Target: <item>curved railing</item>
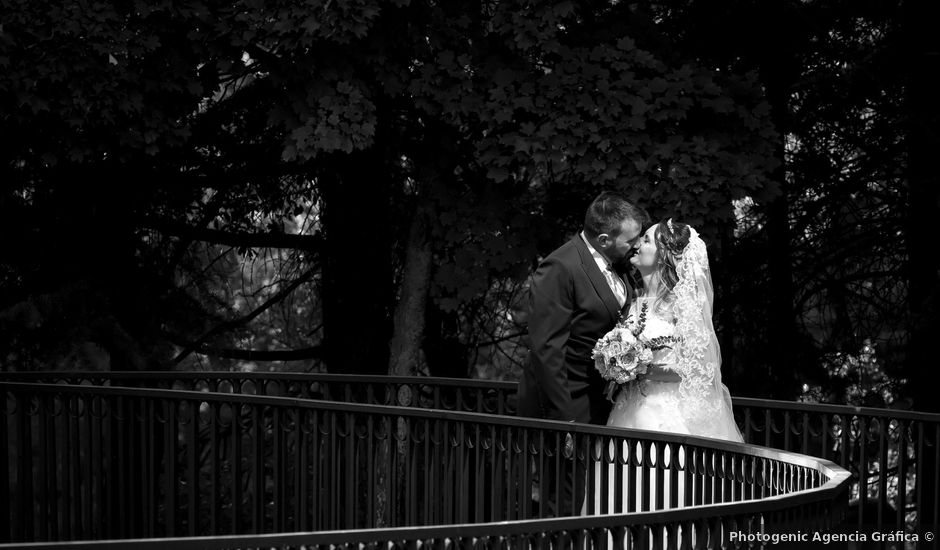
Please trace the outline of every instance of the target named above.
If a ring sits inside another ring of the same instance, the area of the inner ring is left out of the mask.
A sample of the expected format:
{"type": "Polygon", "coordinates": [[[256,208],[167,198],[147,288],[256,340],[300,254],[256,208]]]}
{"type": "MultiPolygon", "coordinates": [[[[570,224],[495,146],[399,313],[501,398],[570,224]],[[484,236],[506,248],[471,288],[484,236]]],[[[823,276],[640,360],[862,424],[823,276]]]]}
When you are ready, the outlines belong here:
{"type": "MultiPolygon", "coordinates": [[[[849,521],[859,527],[897,528],[911,530],[916,526],[940,526],[940,491],[933,489],[940,484],[940,415],[906,411],[743,398],[733,398],[736,418],[747,443],[825,458],[850,471],[853,479],[852,498],[849,521]]],[[[153,387],[202,391],[255,394],[489,413],[498,415],[515,414],[515,383],[459,379],[287,373],[177,372],[162,373],[98,372],[58,372],[54,373],[0,373],[0,380],[153,387]]]]}
{"type": "MultiPolygon", "coordinates": [[[[841,522],[848,489],[848,473],[824,460],[752,446],[691,437],[471,413],[215,392],[0,382],[0,407],[5,413],[0,439],[0,485],[10,496],[0,501],[0,540],[11,542],[143,538],[165,547],[233,548],[237,547],[304,546],[309,548],[398,547],[537,547],[549,542],[557,547],[605,547],[609,541],[656,545],[692,542],[695,547],[715,547],[746,534],[832,528],[841,522]],[[567,469],[586,481],[586,516],[544,520],[547,510],[567,507],[566,513],[581,515],[581,508],[551,489],[567,469]]],[[[142,540],[122,543],[128,547],[148,544],[142,540]]]]}

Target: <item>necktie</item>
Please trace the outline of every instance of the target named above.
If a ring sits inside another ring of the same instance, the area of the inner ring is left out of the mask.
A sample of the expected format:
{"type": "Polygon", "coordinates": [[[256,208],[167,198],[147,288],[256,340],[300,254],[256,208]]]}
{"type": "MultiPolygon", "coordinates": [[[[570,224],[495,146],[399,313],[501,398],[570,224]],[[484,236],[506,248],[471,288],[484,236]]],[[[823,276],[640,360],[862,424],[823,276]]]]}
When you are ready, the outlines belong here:
{"type": "Polygon", "coordinates": [[[623,286],[623,282],[609,264],[605,271],[605,273],[608,283],[616,298],[621,308],[624,305],[626,298],[625,290],[623,286]]]}

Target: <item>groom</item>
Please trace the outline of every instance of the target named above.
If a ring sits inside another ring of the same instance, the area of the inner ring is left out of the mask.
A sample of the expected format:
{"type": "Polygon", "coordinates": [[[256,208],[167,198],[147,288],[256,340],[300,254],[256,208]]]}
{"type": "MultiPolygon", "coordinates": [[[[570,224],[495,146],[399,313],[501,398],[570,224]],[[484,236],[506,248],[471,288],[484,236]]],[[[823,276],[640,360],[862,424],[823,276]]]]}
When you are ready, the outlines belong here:
{"type": "MultiPolygon", "coordinates": [[[[649,221],[648,214],[618,194],[607,192],[598,196],[588,207],[582,232],[554,251],[541,263],[535,274],[530,290],[529,330],[531,350],[518,390],[520,416],[605,425],[611,406],[604,394],[606,383],[593,366],[592,351],[597,340],[613,328],[622,311],[629,307],[634,291],[627,280],[618,273],[626,268],[628,259],[649,221]]],[[[560,494],[554,485],[559,473],[551,466],[539,474],[548,493],[540,496],[541,504],[550,516],[558,516],[579,513],[584,496],[584,464],[579,464],[575,474],[570,467],[564,467],[563,486],[560,494]]]]}

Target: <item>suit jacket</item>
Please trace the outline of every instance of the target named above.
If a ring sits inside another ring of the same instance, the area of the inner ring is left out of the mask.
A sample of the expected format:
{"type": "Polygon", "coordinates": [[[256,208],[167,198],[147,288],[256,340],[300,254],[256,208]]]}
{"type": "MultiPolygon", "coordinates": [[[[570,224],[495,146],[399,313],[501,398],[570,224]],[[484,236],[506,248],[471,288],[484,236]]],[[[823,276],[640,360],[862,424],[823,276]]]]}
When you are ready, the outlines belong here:
{"type": "Polygon", "coordinates": [[[626,280],[627,299],[622,309],[583,239],[579,234],[550,254],[538,267],[530,288],[529,334],[531,343],[529,359],[519,384],[519,414],[524,416],[601,424],[606,423],[611,404],[603,395],[606,384],[595,367],[591,354],[598,339],[612,329],[623,311],[628,309],[634,295],[631,284],[626,280]]]}

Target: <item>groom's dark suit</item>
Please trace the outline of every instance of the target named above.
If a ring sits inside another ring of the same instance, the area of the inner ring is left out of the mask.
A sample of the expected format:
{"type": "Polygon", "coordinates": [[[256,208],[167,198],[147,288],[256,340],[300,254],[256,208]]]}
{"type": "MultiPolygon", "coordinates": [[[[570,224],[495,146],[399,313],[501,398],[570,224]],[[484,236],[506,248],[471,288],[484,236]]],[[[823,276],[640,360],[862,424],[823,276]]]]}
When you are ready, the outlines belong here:
{"type": "Polygon", "coordinates": [[[597,340],[612,329],[624,309],[629,307],[633,291],[627,283],[627,300],[622,309],[580,234],[557,249],[542,262],[535,274],[530,291],[529,332],[531,347],[528,364],[519,385],[519,414],[523,416],[600,424],[606,423],[610,405],[603,393],[606,383],[593,366],[592,351],[597,340]]]}
{"type": "MultiPolygon", "coordinates": [[[[580,233],[550,254],[540,265],[534,276],[530,291],[529,330],[531,349],[518,390],[519,415],[547,419],[599,424],[605,424],[612,405],[604,396],[606,383],[593,365],[592,350],[598,339],[613,328],[622,311],[629,307],[633,296],[631,285],[625,282],[627,300],[622,309],[580,233]]],[[[564,495],[560,503],[561,509],[549,511],[554,515],[563,515],[577,511],[583,498],[583,480],[566,479],[564,495]]],[[[542,495],[543,507],[547,497],[554,500],[550,495],[542,495]]],[[[567,478],[571,477],[570,468],[565,468],[567,478]]]]}

